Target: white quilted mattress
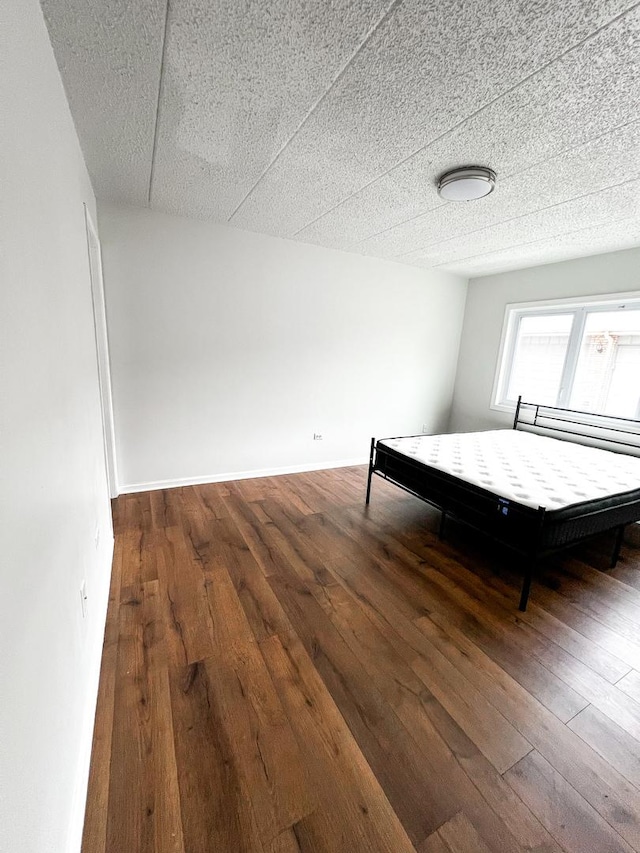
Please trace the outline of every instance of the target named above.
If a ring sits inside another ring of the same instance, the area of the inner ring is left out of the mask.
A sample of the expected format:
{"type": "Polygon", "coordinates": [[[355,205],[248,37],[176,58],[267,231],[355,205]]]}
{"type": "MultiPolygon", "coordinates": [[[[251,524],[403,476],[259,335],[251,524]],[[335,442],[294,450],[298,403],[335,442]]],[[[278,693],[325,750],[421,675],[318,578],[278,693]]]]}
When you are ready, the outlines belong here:
{"type": "Polygon", "coordinates": [[[640,458],[517,430],[494,430],[481,432],[383,439],[379,442],[409,457],[508,499],[530,507],[556,510],[587,501],[640,489],[640,458]]]}

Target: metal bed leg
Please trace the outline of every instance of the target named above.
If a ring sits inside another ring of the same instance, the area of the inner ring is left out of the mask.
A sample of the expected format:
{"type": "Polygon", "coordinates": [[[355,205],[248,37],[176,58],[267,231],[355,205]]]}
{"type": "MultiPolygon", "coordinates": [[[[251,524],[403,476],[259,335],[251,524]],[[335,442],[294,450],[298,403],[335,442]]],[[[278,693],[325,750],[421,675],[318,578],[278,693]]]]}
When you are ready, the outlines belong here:
{"type": "Polygon", "coordinates": [[[617,530],[615,542],[610,567],[614,569],[619,559],[623,541],[625,525],[621,525],[617,530]]]}
{"type": "Polygon", "coordinates": [[[447,517],[446,511],[442,510],[441,512],[441,516],[438,534],[438,538],[440,541],[444,540],[444,534],[447,517]]]}
{"type": "Polygon", "coordinates": [[[371,441],[369,465],[367,483],[366,498],[365,502],[367,506],[370,502],[371,485],[373,472],[374,459],[375,441],[375,437],[372,437],[371,441]]]}
{"type": "Polygon", "coordinates": [[[538,521],[538,529],[534,547],[527,561],[526,568],[521,590],[521,595],[519,605],[519,610],[523,612],[526,611],[531,585],[541,552],[541,546],[543,535],[546,509],[543,507],[538,507],[537,517],[538,521]]]}
{"type": "Polygon", "coordinates": [[[532,580],[536,565],[536,560],[534,559],[528,562],[527,567],[523,581],[519,606],[519,610],[523,612],[526,611],[532,580]]]}

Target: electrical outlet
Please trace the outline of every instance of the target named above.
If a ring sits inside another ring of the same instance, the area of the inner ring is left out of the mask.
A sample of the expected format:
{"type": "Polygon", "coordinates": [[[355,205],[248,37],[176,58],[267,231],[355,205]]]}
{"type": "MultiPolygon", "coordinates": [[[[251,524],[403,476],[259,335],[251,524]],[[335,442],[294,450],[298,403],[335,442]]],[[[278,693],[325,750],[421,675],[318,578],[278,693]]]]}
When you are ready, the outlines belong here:
{"type": "Polygon", "coordinates": [[[313,439],[317,441],[319,440],[323,440],[323,435],[318,433],[314,433],[313,435],[313,439]]]}
{"type": "Polygon", "coordinates": [[[423,424],[422,427],[422,434],[428,434],[430,431],[429,427],[427,424],[423,424]]]}
{"type": "Polygon", "coordinates": [[[88,599],[86,585],[86,580],[83,580],[81,584],[80,591],[82,618],[85,619],[87,615],[87,605],[88,599]]]}

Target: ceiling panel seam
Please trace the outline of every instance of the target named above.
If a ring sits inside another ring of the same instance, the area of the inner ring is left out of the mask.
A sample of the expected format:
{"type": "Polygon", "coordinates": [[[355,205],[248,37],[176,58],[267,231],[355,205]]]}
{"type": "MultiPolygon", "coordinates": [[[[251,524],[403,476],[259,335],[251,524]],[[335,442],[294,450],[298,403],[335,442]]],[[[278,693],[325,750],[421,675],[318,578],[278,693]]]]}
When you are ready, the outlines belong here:
{"type": "MultiPolygon", "coordinates": [[[[588,146],[593,143],[607,136],[615,133],[639,122],[640,119],[634,119],[617,125],[591,137],[584,141],[577,143],[559,151],[553,156],[532,163],[517,171],[500,176],[500,181],[510,180],[521,176],[532,170],[545,166],[554,161],[563,157],[572,152],[588,146]]],[[[428,208],[404,220],[399,221],[381,230],[368,235],[354,243],[353,245],[358,245],[369,240],[414,221],[444,206],[443,203],[428,208]]],[[[512,220],[501,220],[500,222],[491,224],[501,224],[512,220]]],[[[578,195],[564,201],[570,201],[580,197],[578,195]]],[[[476,231],[472,231],[458,236],[465,236],[476,231]]],[[[425,244],[422,248],[432,244],[425,244]]],[[[610,187],[604,187],[600,189],[606,189],[610,187]]],[[[632,178],[631,180],[635,180],[638,178],[632,178]]],[[[566,202],[557,202],[560,204],[566,202]]],[[[403,254],[409,254],[409,252],[403,254]]]]}
{"type": "Polygon", "coordinates": [[[164,26],[160,64],[160,69],[158,87],[158,95],[157,99],[152,152],[150,168],[148,198],[148,206],[151,207],[151,202],[152,190],[155,168],[155,164],[159,133],[159,127],[160,123],[159,119],[161,108],[165,64],[166,60],[166,51],[170,0],[166,0],[164,26]]]}
{"type": "Polygon", "coordinates": [[[378,20],[367,32],[355,51],[344,64],[329,86],[320,96],[309,109],[293,132],[280,148],[253,185],[244,196],[228,218],[227,223],[231,221],[277,161],[311,116],[343,76],[348,68],[374,34],[390,17],[403,0],[393,0],[378,20]]]}
{"type": "Polygon", "coordinates": [[[582,141],[569,146],[556,152],[550,157],[532,163],[519,170],[501,176],[502,180],[505,180],[520,176],[531,170],[544,166],[578,149],[586,147],[595,142],[639,122],[640,119],[636,118],[608,128],[582,141]]]}
{"type": "MultiPolygon", "coordinates": [[[[450,134],[503,98],[515,91],[525,83],[598,35],[619,20],[634,11],[640,4],[640,1],[629,7],[595,30],[590,33],[577,43],[536,69],[512,86],[465,117],[460,121],[403,158],[365,184],[319,215],[308,222],[290,236],[296,236],[300,233],[337,209],[364,190],[383,178],[418,154],[424,151],[450,134]]],[[[266,171],[274,164],[272,162],[266,171]]]]}
{"type": "Polygon", "coordinates": [[[448,202],[443,202],[423,210],[413,216],[399,222],[396,222],[379,231],[369,234],[357,241],[354,245],[358,245],[375,237],[378,237],[387,232],[394,229],[407,224],[445,206],[448,202]]]}
{"type": "MultiPolygon", "coordinates": [[[[534,239],[534,240],[511,244],[502,248],[489,250],[488,252],[482,252],[460,258],[456,258],[445,262],[432,265],[433,269],[444,267],[448,267],[466,261],[497,254],[524,246],[533,245],[537,243],[543,243],[561,237],[565,237],[585,231],[594,229],[604,223],[596,224],[592,223],[585,226],[567,231],[558,232],[552,235],[534,239]]],[[[633,216],[626,216],[619,219],[608,219],[606,225],[614,225],[630,221],[638,222],[637,217],[633,216]]]]}
{"type": "Polygon", "coordinates": [[[497,227],[538,213],[545,212],[572,202],[598,195],[609,190],[629,184],[638,182],[640,175],[632,177],[618,183],[611,184],[581,195],[574,196],[544,207],[532,209],[518,215],[486,225],[480,228],[454,235],[444,240],[437,240],[391,256],[391,258],[396,259],[451,242],[484,231],[488,232],[497,227]]]}

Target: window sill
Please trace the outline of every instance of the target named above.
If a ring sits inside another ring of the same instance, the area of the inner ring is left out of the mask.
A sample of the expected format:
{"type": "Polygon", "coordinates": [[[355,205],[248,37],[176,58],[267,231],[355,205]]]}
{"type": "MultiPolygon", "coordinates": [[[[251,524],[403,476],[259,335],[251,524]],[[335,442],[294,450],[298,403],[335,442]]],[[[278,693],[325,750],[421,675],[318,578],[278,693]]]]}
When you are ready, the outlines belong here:
{"type": "Polygon", "coordinates": [[[503,413],[514,414],[516,409],[516,404],[506,404],[492,403],[489,408],[494,411],[498,411],[503,413]]]}

